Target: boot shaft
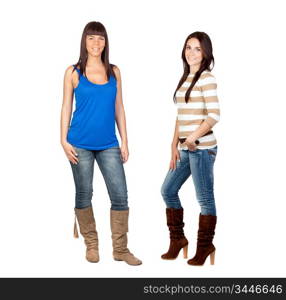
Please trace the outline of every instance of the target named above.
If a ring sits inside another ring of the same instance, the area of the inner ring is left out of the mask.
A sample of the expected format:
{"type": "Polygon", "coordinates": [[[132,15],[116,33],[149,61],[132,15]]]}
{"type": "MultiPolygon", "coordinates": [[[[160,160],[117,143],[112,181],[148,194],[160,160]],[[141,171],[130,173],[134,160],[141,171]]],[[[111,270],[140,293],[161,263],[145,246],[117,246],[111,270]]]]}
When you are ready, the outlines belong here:
{"type": "Polygon", "coordinates": [[[200,213],[199,220],[198,240],[198,246],[206,246],[212,244],[213,239],[215,234],[215,230],[217,219],[217,217],[212,215],[201,215],[200,213]]]}
{"type": "Polygon", "coordinates": [[[80,227],[80,231],[81,233],[87,231],[89,231],[90,226],[92,223],[92,226],[95,225],[95,221],[93,211],[92,206],[89,207],[81,209],[76,208],[74,209],[76,217],[80,227]]]}
{"type": "Polygon", "coordinates": [[[210,255],[211,259],[211,264],[214,264],[214,262],[215,246],[213,245],[213,241],[217,219],[217,217],[212,215],[201,215],[200,213],[199,220],[199,226],[197,242],[197,246],[196,253],[194,257],[188,261],[188,264],[193,265],[203,265],[207,257],[210,255]]]}
{"type": "Polygon", "coordinates": [[[96,225],[93,213],[93,210],[91,206],[86,208],[80,209],[74,208],[77,220],[79,225],[80,231],[84,239],[87,249],[98,249],[98,237],[96,229],[96,225]]]}
{"type": "Polygon", "coordinates": [[[184,212],[183,208],[178,209],[172,208],[166,208],[167,224],[169,226],[184,226],[183,219],[183,214],[184,212]]]}
{"type": "Polygon", "coordinates": [[[185,238],[183,229],[184,225],[183,218],[183,208],[179,209],[171,208],[167,208],[166,210],[167,224],[169,228],[171,241],[172,240],[177,239],[181,239],[185,238]]]}
{"type": "Polygon", "coordinates": [[[128,240],[127,239],[128,226],[129,210],[121,210],[123,211],[116,210],[112,210],[111,208],[110,213],[110,223],[112,235],[112,241],[114,252],[125,253],[129,252],[128,248],[127,247],[128,240]]]}
{"type": "Polygon", "coordinates": [[[113,256],[115,260],[120,261],[124,261],[130,265],[139,265],[143,262],[137,258],[131,253],[127,247],[128,239],[127,240],[128,225],[129,213],[129,209],[125,210],[110,210],[110,221],[112,236],[113,252],[113,256]]]}

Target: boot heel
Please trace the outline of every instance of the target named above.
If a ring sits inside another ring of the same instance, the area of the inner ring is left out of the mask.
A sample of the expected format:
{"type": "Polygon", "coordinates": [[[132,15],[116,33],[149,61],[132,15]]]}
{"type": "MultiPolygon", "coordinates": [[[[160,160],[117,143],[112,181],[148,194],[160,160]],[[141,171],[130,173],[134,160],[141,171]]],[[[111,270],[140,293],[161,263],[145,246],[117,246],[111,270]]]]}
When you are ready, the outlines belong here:
{"type": "Polygon", "coordinates": [[[214,265],[215,259],[215,252],[214,250],[211,254],[210,252],[210,264],[213,265],[214,265]]]}
{"type": "Polygon", "coordinates": [[[184,259],[187,259],[188,255],[188,245],[186,245],[183,249],[183,253],[184,259]]]}

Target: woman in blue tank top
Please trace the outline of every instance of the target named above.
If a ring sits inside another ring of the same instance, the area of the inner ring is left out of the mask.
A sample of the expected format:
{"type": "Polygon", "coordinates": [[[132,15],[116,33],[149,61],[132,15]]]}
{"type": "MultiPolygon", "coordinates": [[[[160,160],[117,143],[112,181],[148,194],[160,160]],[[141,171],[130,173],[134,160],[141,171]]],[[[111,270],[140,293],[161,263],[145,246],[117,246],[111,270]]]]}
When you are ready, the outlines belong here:
{"type": "Polygon", "coordinates": [[[113,256],[115,260],[124,261],[131,265],[139,265],[143,263],[131,253],[127,247],[127,239],[129,208],[127,198],[127,190],[123,163],[127,161],[129,157],[126,127],[125,113],[122,99],[120,69],[109,63],[109,47],[107,33],[104,26],[98,22],[90,22],[84,28],[81,41],[80,56],[76,64],[67,68],[64,79],[64,91],[61,115],[61,143],[72,169],[75,186],[75,217],[74,236],[78,237],[76,222],[77,220],[86,245],[86,259],[91,262],[99,262],[97,229],[92,207],[94,161],[96,161],[105,180],[111,202],[110,217],[113,247],[113,256]],[[115,131],[116,123],[121,139],[121,148],[118,142],[115,131]],[[74,94],[75,96],[75,109],[71,118],[74,94]]]}

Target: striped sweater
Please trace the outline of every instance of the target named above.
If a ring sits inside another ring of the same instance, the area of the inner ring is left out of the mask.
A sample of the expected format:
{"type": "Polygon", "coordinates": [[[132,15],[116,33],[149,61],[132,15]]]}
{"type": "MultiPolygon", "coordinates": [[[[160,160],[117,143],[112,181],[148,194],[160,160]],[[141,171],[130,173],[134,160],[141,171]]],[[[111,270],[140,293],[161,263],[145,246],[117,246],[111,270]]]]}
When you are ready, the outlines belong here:
{"type": "MultiPolygon", "coordinates": [[[[179,131],[179,138],[186,138],[199,127],[201,123],[205,121],[212,127],[219,121],[220,113],[219,104],[216,91],[217,86],[215,78],[209,71],[204,71],[192,89],[188,103],[185,102],[185,94],[192,81],[194,76],[193,74],[189,74],[186,80],[176,93],[177,118],[179,131]]],[[[198,139],[200,143],[197,147],[199,149],[207,149],[215,147],[217,143],[216,139],[213,133],[210,134],[198,139]]],[[[180,145],[180,149],[185,150],[189,149],[184,145],[180,145]]]]}

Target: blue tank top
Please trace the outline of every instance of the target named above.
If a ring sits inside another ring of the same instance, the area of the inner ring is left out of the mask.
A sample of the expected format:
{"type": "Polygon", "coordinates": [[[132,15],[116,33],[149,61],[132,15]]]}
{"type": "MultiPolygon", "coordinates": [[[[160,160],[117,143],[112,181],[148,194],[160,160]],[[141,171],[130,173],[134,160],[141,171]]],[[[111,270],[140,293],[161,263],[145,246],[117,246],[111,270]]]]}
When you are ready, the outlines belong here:
{"type": "Polygon", "coordinates": [[[67,141],[71,144],[79,148],[94,150],[101,150],[113,147],[119,146],[115,131],[115,105],[117,90],[117,80],[111,75],[108,82],[104,84],[96,84],[91,82],[76,69],[79,75],[79,81],[78,86],[74,89],[76,104],[75,110],[73,113],[72,119],[67,136],[67,141]]]}

